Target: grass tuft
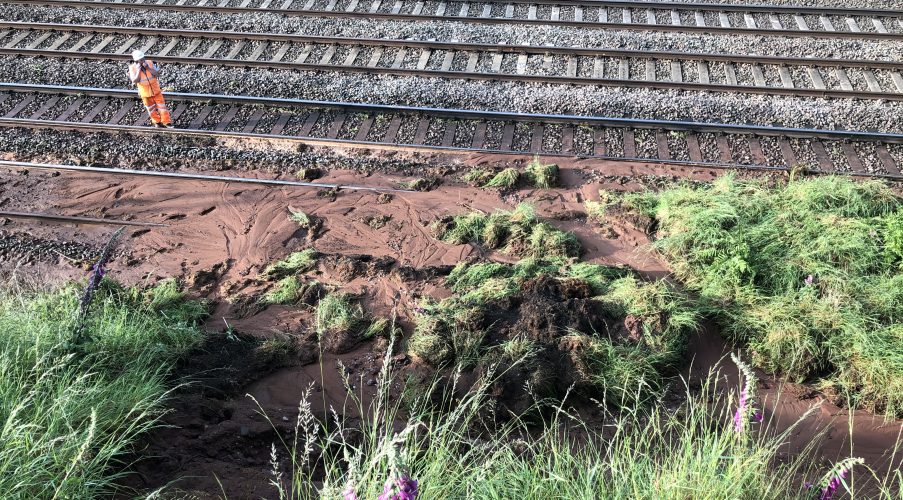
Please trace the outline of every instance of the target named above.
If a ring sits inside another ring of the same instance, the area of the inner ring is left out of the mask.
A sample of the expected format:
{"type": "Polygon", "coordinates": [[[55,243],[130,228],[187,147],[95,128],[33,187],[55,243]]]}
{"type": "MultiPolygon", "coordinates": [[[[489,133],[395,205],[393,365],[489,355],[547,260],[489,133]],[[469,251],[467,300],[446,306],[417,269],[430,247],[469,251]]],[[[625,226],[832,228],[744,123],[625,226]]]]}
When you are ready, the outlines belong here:
{"type": "Polygon", "coordinates": [[[516,186],[520,178],[520,174],[517,169],[509,167],[504,169],[496,174],[487,182],[482,186],[489,188],[510,189],[516,186]]]}
{"type": "Polygon", "coordinates": [[[261,303],[269,305],[288,305],[296,303],[301,297],[309,284],[304,284],[298,276],[290,275],[276,282],[273,288],[271,289],[261,298],[261,303]]]}
{"type": "Polygon", "coordinates": [[[545,164],[541,163],[538,157],[532,160],[526,167],[526,175],[532,185],[538,188],[545,189],[556,187],[559,185],[559,167],[555,164],[545,164]]]}
{"type": "Polygon", "coordinates": [[[347,294],[338,294],[332,293],[320,300],[316,312],[316,326],[318,334],[322,336],[328,332],[343,331],[358,331],[368,326],[368,318],[361,305],[356,303],[347,294]]]}
{"type": "Polygon", "coordinates": [[[522,257],[565,258],[578,257],[582,251],[580,243],[572,233],[560,230],[536,216],[534,208],[528,204],[520,204],[512,211],[501,211],[488,215],[476,212],[455,217],[447,226],[437,228],[437,236],[444,241],[454,244],[473,243],[483,245],[491,249],[501,249],[506,253],[522,257]]]}
{"type": "Polygon", "coordinates": [[[877,182],[855,182],[846,178],[829,177],[795,180],[779,187],[723,176],[707,187],[681,187],[625,197],[622,203],[657,220],[657,247],[668,261],[676,276],[700,296],[702,310],[719,320],[725,334],[749,347],[756,365],[799,381],[812,381],[833,392],[851,405],[898,416],[903,415],[903,337],[900,322],[903,317],[903,278],[900,267],[903,244],[903,203],[887,186],[877,182]]]}
{"type": "Polygon", "coordinates": [[[296,210],[290,210],[289,219],[298,224],[301,228],[309,229],[313,227],[315,221],[314,217],[309,215],[302,211],[296,210]]]}
{"type": "Polygon", "coordinates": [[[306,249],[302,251],[291,253],[287,258],[270,265],[258,276],[262,279],[277,279],[307,271],[313,268],[316,263],[316,258],[317,252],[313,249],[306,249]]]}

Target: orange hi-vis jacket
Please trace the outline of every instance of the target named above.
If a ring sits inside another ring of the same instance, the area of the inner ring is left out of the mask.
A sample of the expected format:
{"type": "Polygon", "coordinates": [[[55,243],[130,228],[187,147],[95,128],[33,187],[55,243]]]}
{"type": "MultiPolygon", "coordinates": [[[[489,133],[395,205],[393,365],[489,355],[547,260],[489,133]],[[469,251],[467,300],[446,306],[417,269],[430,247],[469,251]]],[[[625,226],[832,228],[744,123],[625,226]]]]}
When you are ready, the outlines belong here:
{"type": "Polygon", "coordinates": [[[161,94],[162,92],[157,79],[159,69],[152,60],[146,59],[140,63],[136,62],[129,65],[129,77],[131,82],[137,85],[140,98],[151,97],[161,94]]]}

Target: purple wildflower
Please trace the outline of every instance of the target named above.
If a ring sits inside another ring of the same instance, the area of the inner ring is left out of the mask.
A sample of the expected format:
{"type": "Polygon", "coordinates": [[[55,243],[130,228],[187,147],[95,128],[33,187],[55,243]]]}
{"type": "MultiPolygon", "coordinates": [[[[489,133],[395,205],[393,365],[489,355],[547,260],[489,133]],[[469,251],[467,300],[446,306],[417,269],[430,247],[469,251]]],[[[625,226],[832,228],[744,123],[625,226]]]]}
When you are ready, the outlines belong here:
{"type": "Polygon", "coordinates": [[[744,386],[741,391],[737,409],[736,410],[734,416],[734,424],[736,432],[740,432],[743,430],[745,422],[744,421],[744,415],[746,411],[747,399],[748,394],[746,385],[744,386]]]}
{"type": "Polygon", "coordinates": [[[752,368],[742,361],[738,355],[732,353],[731,358],[740,369],[742,373],[741,382],[741,387],[738,405],[733,418],[735,431],[739,433],[743,432],[749,422],[760,422],[764,419],[761,411],[752,406],[755,401],[756,379],[752,368]]]}
{"type": "Polygon", "coordinates": [[[385,483],[383,492],[378,498],[378,500],[412,500],[416,499],[418,492],[418,482],[414,480],[406,475],[403,475],[395,480],[389,479],[385,483]]]}
{"type": "Polygon", "coordinates": [[[805,285],[808,286],[812,286],[814,282],[814,276],[810,274],[807,277],[805,280],[805,285]]]}
{"type": "MultiPolygon", "coordinates": [[[[834,466],[833,470],[824,477],[821,484],[823,484],[817,492],[817,498],[820,500],[831,500],[843,482],[849,472],[854,465],[863,463],[862,458],[848,458],[834,466]]],[[[806,489],[813,489],[816,485],[808,481],[805,483],[806,489]]]]}
{"type": "Polygon", "coordinates": [[[354,485],[352,481],[349,481],[345,488],[342,492],[342,496],[343,500],[359,500],[354,489],[354,485]]]}

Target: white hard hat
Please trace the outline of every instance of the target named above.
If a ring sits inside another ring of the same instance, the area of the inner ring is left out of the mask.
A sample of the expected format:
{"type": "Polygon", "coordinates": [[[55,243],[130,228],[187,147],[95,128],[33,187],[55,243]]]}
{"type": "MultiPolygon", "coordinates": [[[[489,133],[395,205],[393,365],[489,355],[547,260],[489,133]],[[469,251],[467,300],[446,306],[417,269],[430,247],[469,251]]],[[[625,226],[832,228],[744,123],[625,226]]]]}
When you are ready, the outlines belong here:
{"type": "Polygon", "coordinates": [[[138,61],[145,58],[145,54],[142,50],[136,50],[132,52],[132,58],[134,61],[138,61]]]}

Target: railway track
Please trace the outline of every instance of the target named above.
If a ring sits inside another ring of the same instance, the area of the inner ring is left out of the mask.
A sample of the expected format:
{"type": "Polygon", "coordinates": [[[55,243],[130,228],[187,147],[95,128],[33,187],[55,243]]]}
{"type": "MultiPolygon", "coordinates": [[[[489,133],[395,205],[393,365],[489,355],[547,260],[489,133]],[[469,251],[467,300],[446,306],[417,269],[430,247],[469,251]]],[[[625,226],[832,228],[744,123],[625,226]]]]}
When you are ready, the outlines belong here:
{"type": "Polygon", "coordinates": [[[494,1],[402,0],[6,0],[2,3],[67,7],[157,10],[234,14],[243,13],[255,14],[272,13],[288,16],[332,17],[412,21],[445,21],[475,23],[541,25],[586,28],[701,33],[768,35],[889,40],[903,40],[903,12],[887,10],[667,2],[660,1],[598,0],[510,0],[494,1]]]}
{"type": "Polygon", "coordinates": [[[96,225],[135,226],[146,227],[168,227],[168,225],[160,223],[120,220],[79,216],[72,216],[26,212],[14,212],[0,211],[0,218],[29,219],[45,221],[71,223],[79,224],[96,225]]]}
{"type": "Polygon", "coordinates": [[[777,95],[903,100],[903,62],[777,57],[748,55],[642,51],[609,49],[333,37],[281,34],[162,29],[40,23],[0,22],[0,55],[125,60],[133,49],[141,49],[160,62],[171,63],[319,71],[331,71],[482,80],[749,93],[777,95]]]}
{"type": "Polygon", "coordinates": [[[268,98],[178,93],[168,94],[178,130],[162,130],[147,128],[145,112],[132,91],[124,90],[8,84],[0,84],[0,126],[107,132],[155,133],[206,137],[276,139],[315,145],[342,146],[415,151],[488,152],[551,156],[585,157],[755,169],[788,169],[800,166],[811,171],[903,179],[903,134],[818,130],[687,122],[406,107],[268,98]]]}
{"type": "Polygon", "coordinates": [[[388,188],[340,184],[319,183],[300,181],[244,177],[176,172],[168,172],[102,167],[39,163],[4,160],[0,160],[0,168],[18,168],[42,170],[66,171],[93,174],[105,174],[117,176],[132,176],[209,182],[246,184],[285,187],[297,187],[330,190],[341,190],[364,191],[398,193],[415,192],[407,189],[388,188]]]}

